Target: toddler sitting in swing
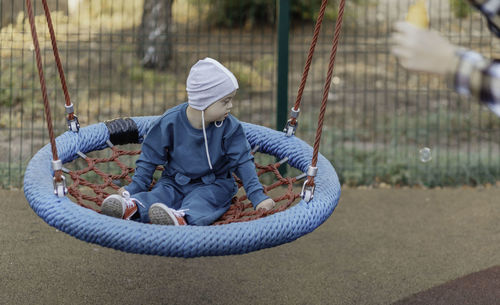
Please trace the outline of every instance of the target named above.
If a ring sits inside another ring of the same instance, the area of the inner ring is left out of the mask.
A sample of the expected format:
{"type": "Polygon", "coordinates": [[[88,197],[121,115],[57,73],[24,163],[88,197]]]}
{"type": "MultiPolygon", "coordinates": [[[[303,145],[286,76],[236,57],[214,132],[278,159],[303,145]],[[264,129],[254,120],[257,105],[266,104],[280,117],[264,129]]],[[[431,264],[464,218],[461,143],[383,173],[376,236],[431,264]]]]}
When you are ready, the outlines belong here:
{"type": "Polygon", "coordinates": [[[227,211],[237,190],[237,186],[232,176],[233,172],[241,179],[248,198],[256,209],[270,210],[276,203],[265,194],[257,176],[249,145],[240,122],[230,114],[233,99],[239,86],[235,76],[225,67],[217,61],[208,57],[199,61],[191,68],[187,81],[188,102],[171,108],[153,123],[142,145],[142,151],[136,163],[136,169],[131,183],[105,199],[102,204],[102,213],[112,217],[137,220],[146,223],[170,225],[210,225],[227,211]],[[165,169],[155,186],[149,190],[157,165],[163,165],[165,169]]]}

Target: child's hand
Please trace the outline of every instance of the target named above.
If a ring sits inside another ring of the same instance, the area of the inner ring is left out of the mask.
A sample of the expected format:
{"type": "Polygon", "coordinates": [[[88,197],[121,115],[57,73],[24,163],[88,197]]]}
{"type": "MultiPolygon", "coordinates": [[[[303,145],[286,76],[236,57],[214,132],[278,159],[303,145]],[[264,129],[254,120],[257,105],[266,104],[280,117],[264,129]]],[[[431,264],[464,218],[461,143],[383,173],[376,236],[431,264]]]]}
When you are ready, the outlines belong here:
{"type": "Polygon", "coordinates": [[[256,210],[262,209],[266,211],[267,211],[275,207],[275,203],[273,199],[269,198],[262,201],[257,205],[256,210]]]}
{"type": "Polygon", "coordinates": [[[123,197],[123,192],[124,192],[127,190],[123,187],[121,187],[117,192],[117,194],[123,197]]]}

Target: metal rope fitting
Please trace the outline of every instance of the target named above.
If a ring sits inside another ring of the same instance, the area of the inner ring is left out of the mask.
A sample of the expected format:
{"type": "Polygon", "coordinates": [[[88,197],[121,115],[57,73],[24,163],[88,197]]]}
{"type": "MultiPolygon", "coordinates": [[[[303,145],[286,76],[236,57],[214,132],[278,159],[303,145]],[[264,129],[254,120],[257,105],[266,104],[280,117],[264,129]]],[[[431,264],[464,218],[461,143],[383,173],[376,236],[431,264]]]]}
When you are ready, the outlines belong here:
{"type": "Polygon", "coordinates": [[[309,181],[307,178],[302,187],[302,189],[300,195],[303,200],[308,203],[310,201],[314,198],[314,195],[315,185],[312,186],[308,185],[309,181]]]}
{"type": "Polygon", "coordinates": [[[68,105],[65,105],[66,113],[69,114],[73,114],[73,120],[72,118],[71,121],[68,117],[67,121],[68,128],[70,131],[77,132],[78,132],[80,128],[80,125],[77,116],[72,113],[74,113],[74,105],[72,104],[68,105]]]}
{"type": "MultiPolygon", "coordinates": [[[[64,197],[68,192],[68,190],[66,186],[66,182],[65,177],[61,175],[61,181],[56,181],[56,177],[53,177],[53,180],[54,194],[59,197],[64,197]]],[[[59,170],[64,171],[63,164],[62,162],[59,158],[58,160],[53,160],[52,163],[52,168],[54,172],[59,171],[59,170]]]]}
{"type": "Polygon", "coordinates": [[[71,104],[68,106],[69,105],[65,105],[66,113],[69,114],[74,113],[74,106],[75,105],[71,104]]]}
{"type": "Polygon", "coordinates": [[[66,184],[66,180],[64,176],[61,176],[62,181],[56,181],[56,179],[54,176],[53,180],[54,194],[58,197],[60,198],[66,196],[66,195],[68,192],[67,186],[66,184]]]}
{"type": "Polygon", "coordinates": [[[285,157],[283,158],[277,162],[279,165],[283,165],[285,163],[289,161],[289,157],[285,157]]]}
{"type": "Polygon", "coordinates": [[[307,175],[307,176],[311,177],[315,177],[318,171],[318,167],[309,166],[309,167],[306,173],[307,175]]]}
{"type": "Polygon", "coordinates": [[[290,137],[294,135],[296,131],[298,124],[297,120],[296,122],[293,126],[291,123],[292,119],[297,119],[299,115],[300,111],[300,107],[298,110],[295,110],[292,106],[290,114],[291,119],[288,120],[285,126],[283,132],[287,135],[285,136],[290,137]]]}
{"type": "Polygon", "coordinates": [[[63,164],[61,160],[59,159],[57,160],[53,160],[52,163],[52,168],[54,172],[60,170],[64,169],[63,168],[63,164]]]}
{"type": "Polygon", "coordinates": [[[75,115],[73,115],[73,119],[67,119],[67,123],[68,127],[69,130],[75,132],[75,133],[79,131],[80,127],[80,124],[77,116],[75,115]]]}
{"type": "MultiPolygon", "coordinates": [[[[307,202],[311,201],[314,197],[315,185],[309,186],[311,185],[308,185],[310,180],[308,179],[307,178],[302,187],[302,189],[300,195],[305,202],[307,202]]],[[[315,177],[317,173],[318,169],[317,167],[309,166],[309,167],[306,174],[308,177],[315,177]]]]}
{"type": "Polygon", "coordinates": [[[298,118],[298,117],[300,113],[300,108],[296,110],[295,111],[294,107],[291,108],[290,116],[293,118],[298,118]]]}
{"type": "Polygon", "coordinates": [[[77,154],[80,158],[84,159],[84,160],[88,158],[85,154],[80,151],[78,151],[77,154]]]}

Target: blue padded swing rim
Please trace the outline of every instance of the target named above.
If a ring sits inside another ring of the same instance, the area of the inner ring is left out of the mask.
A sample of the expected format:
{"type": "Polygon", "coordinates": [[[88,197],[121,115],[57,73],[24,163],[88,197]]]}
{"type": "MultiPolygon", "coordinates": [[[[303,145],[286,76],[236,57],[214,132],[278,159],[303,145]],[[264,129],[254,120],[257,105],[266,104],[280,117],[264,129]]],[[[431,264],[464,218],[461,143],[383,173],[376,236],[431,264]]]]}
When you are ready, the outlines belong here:
{"type": "MultiPolygon", "coordinates": [[[[117,219],[100,214],[76,204],[66,197],[58,198],[53,194],[53,172],[51,168],[52,156],[49,143],[34,155],[26,169],[24,181],[24,193],[30,205],[37,215],[50,225],[78,239],[127,252],[145,254],[179,257],[190,257],[241,254],[290,242],[312,231],[324,222],[334,210],[340,197],[340,184],[334,168],[329,161],[320,154],[318,160],[318,173],[315,179],[316,187],[314,199],[307,203],[302,200],[297,204],[287,210],[253,221],[213,226],[191,226],[179,227],[154,225],[117,219]]],[[[313,150],[311,146],[296,137],[286,137],[283,133],[261,126],[246,123],[242,123],[251,146],[260,145],[260,151],[280,158],[289,157],[289,164],[305,172],[310,164],[313,150]]],[[[78,150],[85,153],[106,148],[109,134],[105,124],[99,123],[80,129],[79,133],[67,132],[56,138],[59,158],[65,163],[76,159],[78,150]]],[[[157,117],[134,117],[141,137],[145,135],[150,125],[157,117]]]]}

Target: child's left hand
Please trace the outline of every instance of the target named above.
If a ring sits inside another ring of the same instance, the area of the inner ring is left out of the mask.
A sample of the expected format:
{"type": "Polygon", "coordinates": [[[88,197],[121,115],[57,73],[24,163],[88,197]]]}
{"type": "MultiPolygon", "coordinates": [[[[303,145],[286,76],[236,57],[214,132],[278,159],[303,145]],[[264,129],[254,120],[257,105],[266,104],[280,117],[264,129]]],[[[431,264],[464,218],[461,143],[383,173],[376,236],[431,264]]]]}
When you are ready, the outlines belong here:
{"type": "Polygon", "coordinates": [[[275,207],[275,203],[273,199],[269,198],[262,201],[256,206],[256,210],[262,209],[266,211],[267,211],[275,207]]]}

